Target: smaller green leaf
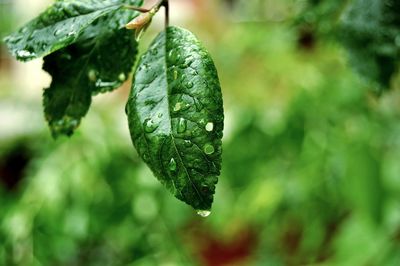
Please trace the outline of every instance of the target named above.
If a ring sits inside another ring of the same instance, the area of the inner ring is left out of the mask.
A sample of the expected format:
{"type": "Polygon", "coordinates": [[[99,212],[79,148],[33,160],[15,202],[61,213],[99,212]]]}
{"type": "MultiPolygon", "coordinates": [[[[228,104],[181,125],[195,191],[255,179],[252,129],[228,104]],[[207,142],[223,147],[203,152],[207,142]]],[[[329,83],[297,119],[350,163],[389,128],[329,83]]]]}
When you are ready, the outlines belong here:
{"type": "MultiPolygon", "coordinates": [[[[44,68],[53,78],[50,88],[45,90],[44,95],[45,116],[48,122],[54,138],[60,135],[71,135],[87,112],[90,106],[92,95],[113,90],[121,86],[124,81],[128,79],[136,59],[137,51],[137,44],[131,31],[122,28],[134,17],[138,16],[138,12],[123,9],[119,9],[98,19],[84,30],[77,42],[44,58],[44,68]]],[[[140,5],[142,0],[125,0],[121,3],[132,5],[140,5]]]]}
{"type": "Polygon", "coordinates": [[[80,123],[82,117],[85,116],[90,106],[92,94],[111,90],[120,86],[127,78],[134,64],[137,52],[137,44],[130,31],[125,29],[115,32],[117,33],[109,32],[99,36],[101,37],[89,40],[84,40],[80,43],[63,49],[45,57],[43,67],[53,78],[50,88],[46,89],[44,93],[44,98],[45,116],[49,124],[51,130],[54,137],[61,135],[71,135],[80,123]]]}
{"type": "Polygon", "coordinates": [[[67,0],[63,1],[57,1],[39,16],[25,25],[19,31],[8,36],[4,40],[12,54],[19,60],[26,61],[44,56],[69,45],[77,41],[84,30],[95,21],[100,18],[117,10],[122,7],[121,1],[111,0],[90,0],[84,1],[67,0]]]}
{"type": "Polygon", "coordinates": [[[216,69],[210,55],[193,34],[186,30],[175,27],[169,27],[158,35],[147,52],[142,56],[137,70],[130,97],[126,108],[132,140],[139,154],[156,176],[174,196],[190,205],[199,211],[199,215],[207,216],[211,207],[221,166],[223,119],[223,104],[221,90],[216,69]]]}

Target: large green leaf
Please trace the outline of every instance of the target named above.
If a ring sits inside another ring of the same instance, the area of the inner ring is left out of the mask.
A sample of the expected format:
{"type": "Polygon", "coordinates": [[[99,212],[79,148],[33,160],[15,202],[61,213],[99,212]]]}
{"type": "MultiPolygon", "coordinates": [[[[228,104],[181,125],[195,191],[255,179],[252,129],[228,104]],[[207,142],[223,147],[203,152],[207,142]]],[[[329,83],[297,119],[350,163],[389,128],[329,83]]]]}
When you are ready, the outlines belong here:
{"type": "MultiPolygon", "coordinates": [[[[49,123],[50,129],[55,137],[61,134],[70,135],[79,124],[82,117],[86,115],[91,103],[91,95],[101,92],[109,91],[118,87],[126,80],[134,64],[137,52],[137,44],[131,31],[121,29],[129,20],[138,15],[138,13],[126,10],[118,10],[98,20],[84,31],[78,42],[49,55],[44,58],[44,68],[53,78],[50,88],[45,90],[44,97],[45,116],[49,123]]],[[[141,4],[142,0],[130,0],[123,3],[137,5],[141,4]]]]}
{"type": "Polygon", "coordinates": [[[400,48],[399,44],[400,32],[400,2],[396,0],[355,0],[349,7],[344,14],[341,21],[340,33],[342,41],[348,50],[351,64],[360,74],[368,80],[374,81],[386,88],[389,87],[391,78],[396,71],[399,63],[400,48]]]}
{"type": "Polygon", "coordinates": [[[6,43],[13,56],[20,60],[25,61],[44,56],[69,45],[77,41],[86,28],[98,19],[121,8],[123,3],[119,0],[86,0],[82,1],[74,0],[65,0],[56,2],[40,15],[25,25],[17,32],[5,38],[6,43]]]}
{"type": "Polygon", "coordinates": [[[212,204],[214,192],[221,166],[221,143],[223,127],[223,104],[220,86],[216,69],[210,56],[193,34],[186,30],[175,27],[169,27],[155,39],[150,48],[141,58],[136,74],[130,97],[126,108],[132,140],[139,154],[152,170],[156,177],[179,199],[199,210],[209,210],[212,204]]]}

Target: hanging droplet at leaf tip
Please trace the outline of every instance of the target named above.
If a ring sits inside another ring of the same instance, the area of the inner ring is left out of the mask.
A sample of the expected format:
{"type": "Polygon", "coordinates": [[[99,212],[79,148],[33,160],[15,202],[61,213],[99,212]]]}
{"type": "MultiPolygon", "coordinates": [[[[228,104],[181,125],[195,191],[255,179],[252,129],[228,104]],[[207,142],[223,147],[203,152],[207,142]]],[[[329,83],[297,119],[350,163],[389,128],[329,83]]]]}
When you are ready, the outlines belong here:
{"type": "Polygon", "coordinates": [[[206,218],[207,217],[211,214],[211,211],[207,210],[197,210],[197,214],[202,217],[206,218]]]}

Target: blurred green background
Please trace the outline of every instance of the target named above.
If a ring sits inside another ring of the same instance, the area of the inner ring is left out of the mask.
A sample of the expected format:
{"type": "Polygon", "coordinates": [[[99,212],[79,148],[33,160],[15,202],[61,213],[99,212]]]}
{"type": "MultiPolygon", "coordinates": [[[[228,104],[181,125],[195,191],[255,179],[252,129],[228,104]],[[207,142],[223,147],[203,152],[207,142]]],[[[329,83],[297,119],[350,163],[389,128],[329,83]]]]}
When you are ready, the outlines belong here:
{"type": "MultiPolygon", "coordinates": [[[[213,55],[221,79],[226,115],[224,138],[223,166],[211,215],[204,219],[167,192],[139,158],[131,143],[124,108],[130,89],[129,83],[112,93],[96,97],[92,108],[73,137],[56,140],[52,139],[42,113],[41,101],[42,89],[49,85],[50,77],[41,70],[41,60],[21,64],[11,58],[1,42],[0,53],[0,265],[106,265],[163,266],[186,265],[210,266],[235,265],[273,266],[286,265],[400,265],[400,107],[399,78],[395,78],[393,89],[378,97],[374,92],[374,86],[363,80],[349,67],[345,51],[335,39],[335,25],[348,1],[264,0],[171,0],[172,23],[187,28],[196,33],[213,55]]],[[[16,29],[44,9],[51,1],[0,0],[0,38],[16,29]]],[[[140,46],[142,52],[162,27],[163,15],[160,11],[155,22],[145,35],[140,46]]]]}

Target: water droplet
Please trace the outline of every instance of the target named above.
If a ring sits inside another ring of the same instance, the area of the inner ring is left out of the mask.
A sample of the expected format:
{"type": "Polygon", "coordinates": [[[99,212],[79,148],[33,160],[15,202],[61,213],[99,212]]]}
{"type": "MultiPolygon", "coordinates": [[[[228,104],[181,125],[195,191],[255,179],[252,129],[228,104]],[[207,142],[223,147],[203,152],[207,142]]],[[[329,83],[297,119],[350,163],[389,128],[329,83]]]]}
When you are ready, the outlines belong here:
{"type": "Polygon", "coordinates": [[[148,67],[149,68],[148,64],[142,64],[144,65],[140,65],[138,68],[139,71],[143,71],[141,70],[146,71],[147,71],[148,67]]]}
{"type": "Polygon", "coordinates": [[[190,104],[188,103],[186,103],[182,105],[181,111],[184,111],[189,109],[190,108],[190,104]]]}
{"type": "Polygon", "coordinates": [[[76,32],[74,31],[72,31],[68,33],[68,36],[71,36],[76,35],[76,32]]]}
{"type": "Polygon", "coordinates": [[[176,112],[180,111],[182,108],[182,103],[181,102],[177,102],[174,107],[173,111],[176,112]]]}
{"type": "Polygon", "coordinates": [[[53,131],[55,135],[61,134],[65,134],[70,135],[78,126],[80,121],[72,117],[68,116],[64,116],[64,117],[52,123],[52,131],[53,131]]]}
{"type": "Polygon", "coordinates": [[[204,218],[209,216],[211,213],[211,211],[207,210],[197,210],[197,214],[204,218]]]}
{"type": "Polygon", "coordinates": [[[180,56],[175,50],[171,50],[169,53],[169,55],[168,55],[171,62],[177,62],[175,61],[179,60],[180,56]]]}
{"type": "Polygon", "coordinates": [[[195,107],[197,112],[199,112],[204,108],[203,105],[199,100],[195,99],[194,101],[195,107]]]}
{"type": "Polygon", "coordinates": [[[47,49],[48,45],[46,43],[42,43],[41,45],[40,43],[41,49],[45,51],[47,49]]]}
{"type": "Polygon", "coordinates": [[[62,33],[62,29],[58,29],[54,31],[54,36],[57,36],[61,34],[62,33]]]}
{"type": "Polygon", "coordinates": [[[189,140],[185,140],[184,143],[185,147],[192,147],[193,145],[193,143],[189,140]]]}
{"type": "Polygon", "coordinates": [[[187,120],[183,118],[180,118],[178,123],[177,132],[180,133],[184,133],[186,131],[187,127],[187,120]]]}
{"type": "Polygon", "coordinates": [[[119,84],[119,82],[115,81],[114,82],[110,82],[104,81],[100,79],[99,78],[96,82],[95,86],[98,88],[102,88],[103,90],[101,91],[106,91],[108,87],[109,88],[114,88],[118,86],[119,84]]]}
{"type": "Polygon", "coordinates": [[[151,119],[149,118],[145,120],[143,125],[144,127],[145,132],[147,133],[151,133],[155,131],[158,127],[158,125],[151,119]]]}
{"type": "Polygon", "coordinates": [[[126,76],[125,73],[120,73],[118,77],[118,79],[122,82],[126,80],[126,76]]]}
{"type": "Polygon", "coordinates": [[[189,88],[193,88],[194,85],[193,82],[190,81],[186,84],[187,88],[191,89],[189,88]]]}
{"type": "Polygon", "coordinates": [[[20,50],[16,52],[17,57],[25,59],[29,59],[34,57],[36,56],[35,53],[33,53],[27,50],[20,50]]]}
{"type": "Polygon", "coordinates": [[[88,77],[90,81],[95,82],[97,79],[96,71],[92,69],[92,71],[91,69],[88,73],[88,77]]]}
{"type": "Polygon", "coordinates": [[[208,122],[205,127],[206,131],[210,132],[213,131],[214,127],[214,124],[212,122],[208,122]]]}
{"type": "Polygon", "coordinates": [[[186,62],[184,62],[188,65],[191,65],[194,61],[195,60],[193,56],[189,56],[191,57],[186,58],[186,62]]]}
{"type": "Polygon", "coordinates": [[[204,147],[204,152],[208,155],[213,154],[215,150],[213,146],[210,144],[206,144],[204,147]]]}
{"type": "Polygon", "coordinates": [[[171,171],[176,171],[177,167],[177,166],[176,162],[174,158],[171,158],[170,162],[169,162],[168,166],[171,171]]]}
{"type": "Polygon", "coordinates": [[[174,70],[174,79],[175,81],[178,77],[178,73],[177,70],[174,70]]]}

